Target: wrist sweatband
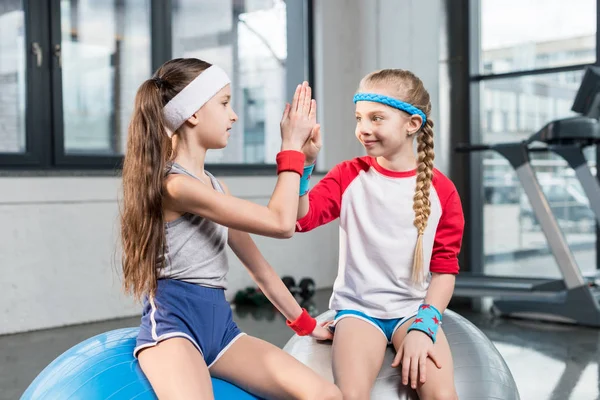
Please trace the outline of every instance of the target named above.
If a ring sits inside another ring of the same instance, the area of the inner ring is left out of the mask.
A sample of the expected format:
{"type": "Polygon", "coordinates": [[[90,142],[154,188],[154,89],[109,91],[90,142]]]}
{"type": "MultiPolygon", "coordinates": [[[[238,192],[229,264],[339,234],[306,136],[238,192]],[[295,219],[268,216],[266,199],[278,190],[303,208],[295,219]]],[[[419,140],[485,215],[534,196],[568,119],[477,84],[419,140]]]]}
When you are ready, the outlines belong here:
{"type": "Polygon", "coordinates": [[[308,313],[306,309],[303,308],[300,316],[296,320],[292,322],[288,320],[286,322],[287,326],[294,330],[298,336],[305,336],[311,334],[314,330],[316,326],[316,319],[312,318],[308,313]]]}
{"type": "Polygon", "coordinates": [[[286,171],[292,171],[297,173],[302,176],[305,157],[304,153],[298,151],[290,150],[286,150],[278,153],[276,157],[277,169],[277,174],[286,171]]]}
{"type": "Polygon", "coordinates": [[[412,330],[418,330],[425,333],[432,339],[433,343],[437,342],[436,341],[436,336],[438,328],[442,322],[442,316],[440,312],[432,305],[428,304],[421,304],[418,311],[416,318],[408,329],[408,333],[412,330]]]}
{"type": "Polygon", "coordinates": [[[311,177],[315,165],[314,163],[312,164],[304,167],[303,173],[301,178],[300,181],[300,191],[299,189],[300,196],[304,196],[309,190],[309,181],[311,177]]]}

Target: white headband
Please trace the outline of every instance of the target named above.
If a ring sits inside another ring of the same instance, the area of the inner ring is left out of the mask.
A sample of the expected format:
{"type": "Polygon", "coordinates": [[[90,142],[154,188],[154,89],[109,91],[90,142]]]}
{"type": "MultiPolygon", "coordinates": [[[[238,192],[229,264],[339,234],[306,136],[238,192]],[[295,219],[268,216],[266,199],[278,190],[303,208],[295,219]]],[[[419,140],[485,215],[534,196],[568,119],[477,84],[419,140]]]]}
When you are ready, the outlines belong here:
{"type": "Polygon", "coordinates": [[[224,70],[214,65],[205,70],[186,86],[164,106],[163,110],[168,136],[171,137],[173,132],[177,130],[180,126],[225,86],[230,83],[230,79],[224,70]]]}

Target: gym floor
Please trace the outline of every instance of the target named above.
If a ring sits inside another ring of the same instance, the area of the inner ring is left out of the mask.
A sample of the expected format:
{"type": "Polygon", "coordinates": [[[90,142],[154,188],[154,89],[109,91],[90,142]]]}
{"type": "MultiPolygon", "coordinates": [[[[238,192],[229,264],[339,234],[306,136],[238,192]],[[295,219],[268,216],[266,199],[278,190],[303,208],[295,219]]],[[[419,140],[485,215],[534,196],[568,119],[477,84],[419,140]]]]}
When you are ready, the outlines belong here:
{"type": "MultiPolygon", "coordinates": [[[[453,308],[480,328],[494,343],[505,359],[513,374],[523,400],[541,400],[546,399],[559,400],[585,400],[600,399],[600,372],[597,365],[600,355],[600,331],[588,328],[518,320],[496,319],[488,315],[469,312],[453,308]]],[[[0,337],[0,400],[14,400],[19,398],[29,384],[43,368],[68,348],[92,336],[109,330],[139,325],[139,317],[116,320],[0,337]]],[[[279,314],[263,310],[238,310],[234,313],[236,321],[243,331],[283,347],[292,333],[285,325],[283,317],[279,314]]],[[[314,303],[318,313],[326,311],[330,292],[322,289],[315,294],[314,303]]]]}

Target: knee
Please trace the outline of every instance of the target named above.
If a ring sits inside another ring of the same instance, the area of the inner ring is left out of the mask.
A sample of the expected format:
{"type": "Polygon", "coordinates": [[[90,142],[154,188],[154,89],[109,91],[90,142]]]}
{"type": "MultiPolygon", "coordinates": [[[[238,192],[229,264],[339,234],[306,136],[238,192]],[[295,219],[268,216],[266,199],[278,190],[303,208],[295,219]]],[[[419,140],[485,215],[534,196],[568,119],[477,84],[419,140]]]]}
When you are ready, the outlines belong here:
{"type": "Polygon", "coordinates": [[[343,388],[341,391],[343,400],[366,400],[370,399],[370,391],[366,390],[362,390],[359,388],[351,387],[353,388],[343,388]]]}
{"type": "Polygon", "coordinates": [[[326,384],[323,384],[319,391],[317,399],[322,400],[340,400],[344,399],[340,390],[335,384],[327,382],[326,384]]]}
{"type": "Polygon", "coordinates": [[[458,397],[456,391],[452,388],[447,388],[439,387],[434,390],[431,394],[431,395],[427,397],[423,397],[424,399],[429,400],[458,400],[458,397]]]}

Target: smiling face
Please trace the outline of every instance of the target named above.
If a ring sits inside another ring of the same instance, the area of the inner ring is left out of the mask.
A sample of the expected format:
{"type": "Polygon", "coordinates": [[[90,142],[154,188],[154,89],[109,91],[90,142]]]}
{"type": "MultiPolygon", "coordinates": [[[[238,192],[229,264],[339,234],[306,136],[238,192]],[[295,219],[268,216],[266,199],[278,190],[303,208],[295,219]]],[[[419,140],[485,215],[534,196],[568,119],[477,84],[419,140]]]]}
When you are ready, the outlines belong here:
{"type": "MultiPolygon", "coordinates": [[[[391,157],[406,150],[407,145],[412,149],[412,142],[422,123],[421,117],[417,115],[412,115],[381,103],[368,101],[357,101],[355,110],[356,124],[355,135],[365,148],[368,155],[375,157],[391,157]]],[[[392,97],[396,97],[388,90],[380,86],[361,88],[360,92],[374,93],[392,97]]]]}

